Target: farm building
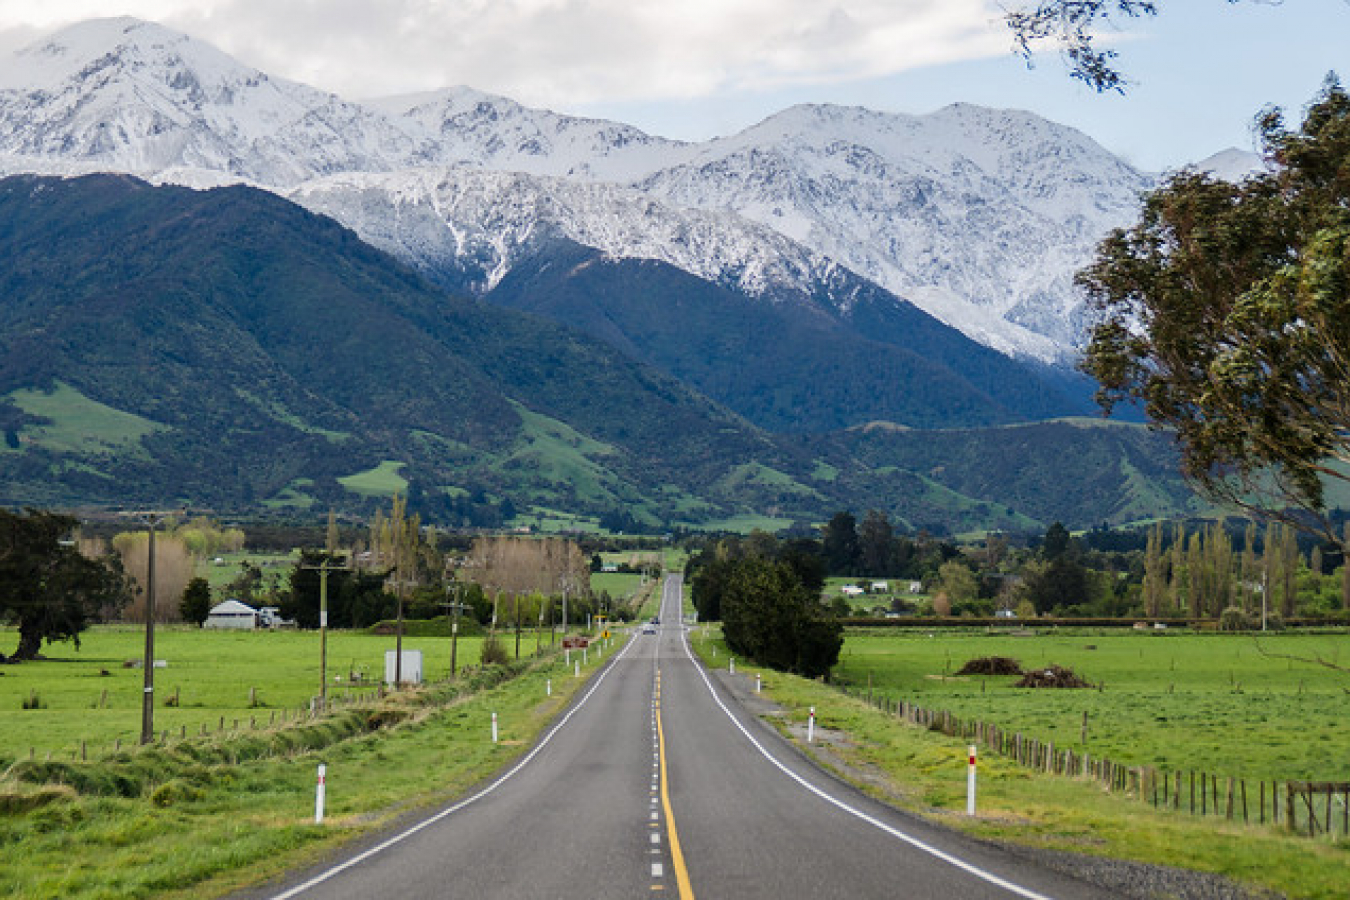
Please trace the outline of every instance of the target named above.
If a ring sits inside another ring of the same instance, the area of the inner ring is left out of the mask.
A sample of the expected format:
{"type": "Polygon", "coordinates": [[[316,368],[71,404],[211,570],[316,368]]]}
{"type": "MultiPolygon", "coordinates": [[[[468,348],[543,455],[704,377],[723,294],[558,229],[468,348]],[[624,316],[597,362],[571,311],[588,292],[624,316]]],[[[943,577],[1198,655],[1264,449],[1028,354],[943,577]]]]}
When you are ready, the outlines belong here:
{"type": "Polygon", "coordinates": [[[231,599],[219,604],[211,609],[203,627],[209,628],[254,629],[257,625],[257,611],[240,601],[231,599]]]}

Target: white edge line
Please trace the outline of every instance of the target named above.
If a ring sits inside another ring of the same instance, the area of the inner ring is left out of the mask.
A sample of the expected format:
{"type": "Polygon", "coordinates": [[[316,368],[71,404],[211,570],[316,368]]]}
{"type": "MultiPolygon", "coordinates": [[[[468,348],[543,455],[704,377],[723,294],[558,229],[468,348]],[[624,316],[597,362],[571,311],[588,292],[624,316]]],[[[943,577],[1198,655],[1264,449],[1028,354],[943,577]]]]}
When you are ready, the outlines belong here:
{"type": "Polygon", "coordinates": [[[503,775],[479,792],[410,827],[377,845],[279,894],[273,895],[269,900],[289,900],[394,846],[415,834],[487,796],[526,766],[591,698],[617,662],[635,645],[631,637],[621,651],[612,657],[584,695],[547,733],[528,753],[503,775]]]}
{"type": "Polygon", "coordinates": [[[1052,900],[1052,898],[1023,887],[928,844],[836,798],[791,770],[764,747],[733,714],[718,695],[707,675],[704,667],[693,655],[685,631],[682,637],[685,652],[708,689],[714,701],[754,747],[773,765],[808,791],[845,812],[916,848],[980,879],[1009,891],[1028,900],[1052,900]]]}

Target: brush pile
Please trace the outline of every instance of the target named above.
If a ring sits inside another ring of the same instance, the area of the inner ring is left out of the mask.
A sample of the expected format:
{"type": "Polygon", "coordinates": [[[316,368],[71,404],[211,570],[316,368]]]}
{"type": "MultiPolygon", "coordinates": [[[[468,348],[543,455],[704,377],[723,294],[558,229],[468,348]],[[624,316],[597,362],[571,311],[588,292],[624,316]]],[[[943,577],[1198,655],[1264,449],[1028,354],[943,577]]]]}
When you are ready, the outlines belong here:
{"type": "Polygon", "coordinates": [[[1023,677],[1016,685],[1017,687],[1036,688],[1085,688],[1092,687],[1089,683],[1075,674],[1072,670],[1055,665],[1026,671],[1023,677]]]}
{"type": "Polygon", "coordinates": [[[993,656],[973,659],[969,661],[958,671],[957,675],[1022,675],[1023,671],[1020,664],[1016,659],[993,656]]]}

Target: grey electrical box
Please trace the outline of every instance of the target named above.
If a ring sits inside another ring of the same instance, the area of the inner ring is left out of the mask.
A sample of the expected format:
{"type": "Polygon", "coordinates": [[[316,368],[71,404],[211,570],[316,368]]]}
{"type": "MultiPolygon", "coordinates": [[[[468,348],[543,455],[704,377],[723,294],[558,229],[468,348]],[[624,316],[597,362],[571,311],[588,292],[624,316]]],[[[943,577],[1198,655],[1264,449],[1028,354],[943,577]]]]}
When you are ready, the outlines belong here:
{"type": "MultiPolygon", "coordinates": [[[[402,654],[401,677],[402,683],[417,684],[422,683],[422,652],[418,650],[404,650],[402,654]]],[[[396,676],[396,669],[399,655],[397,651],[385,651],[385,676],[384,680],[386,684],[394,684],[396,676]]]]}

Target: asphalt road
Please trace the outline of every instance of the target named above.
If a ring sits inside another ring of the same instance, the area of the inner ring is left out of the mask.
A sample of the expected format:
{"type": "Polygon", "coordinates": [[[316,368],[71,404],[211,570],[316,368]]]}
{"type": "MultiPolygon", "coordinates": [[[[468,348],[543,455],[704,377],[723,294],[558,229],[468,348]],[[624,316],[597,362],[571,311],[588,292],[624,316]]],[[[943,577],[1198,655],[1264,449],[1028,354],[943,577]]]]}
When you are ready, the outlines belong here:
{"type": "Polygon", "coordinates": [[[817,768],[733,699],[723,683],[730,675],[707,672],[692,658],[680,620],[680,579],[674,575],[666,580],[658,634],[636,636],[615,656],[527,757],[484,789],[418,823],[320,868],[298,874],[286,885],[248,896],[275,898],[555,898],[569,900],[662,896],[767,900],[799,898],[892,898],[1096,900],[1115,896],[878,804],[817,768]]]}

